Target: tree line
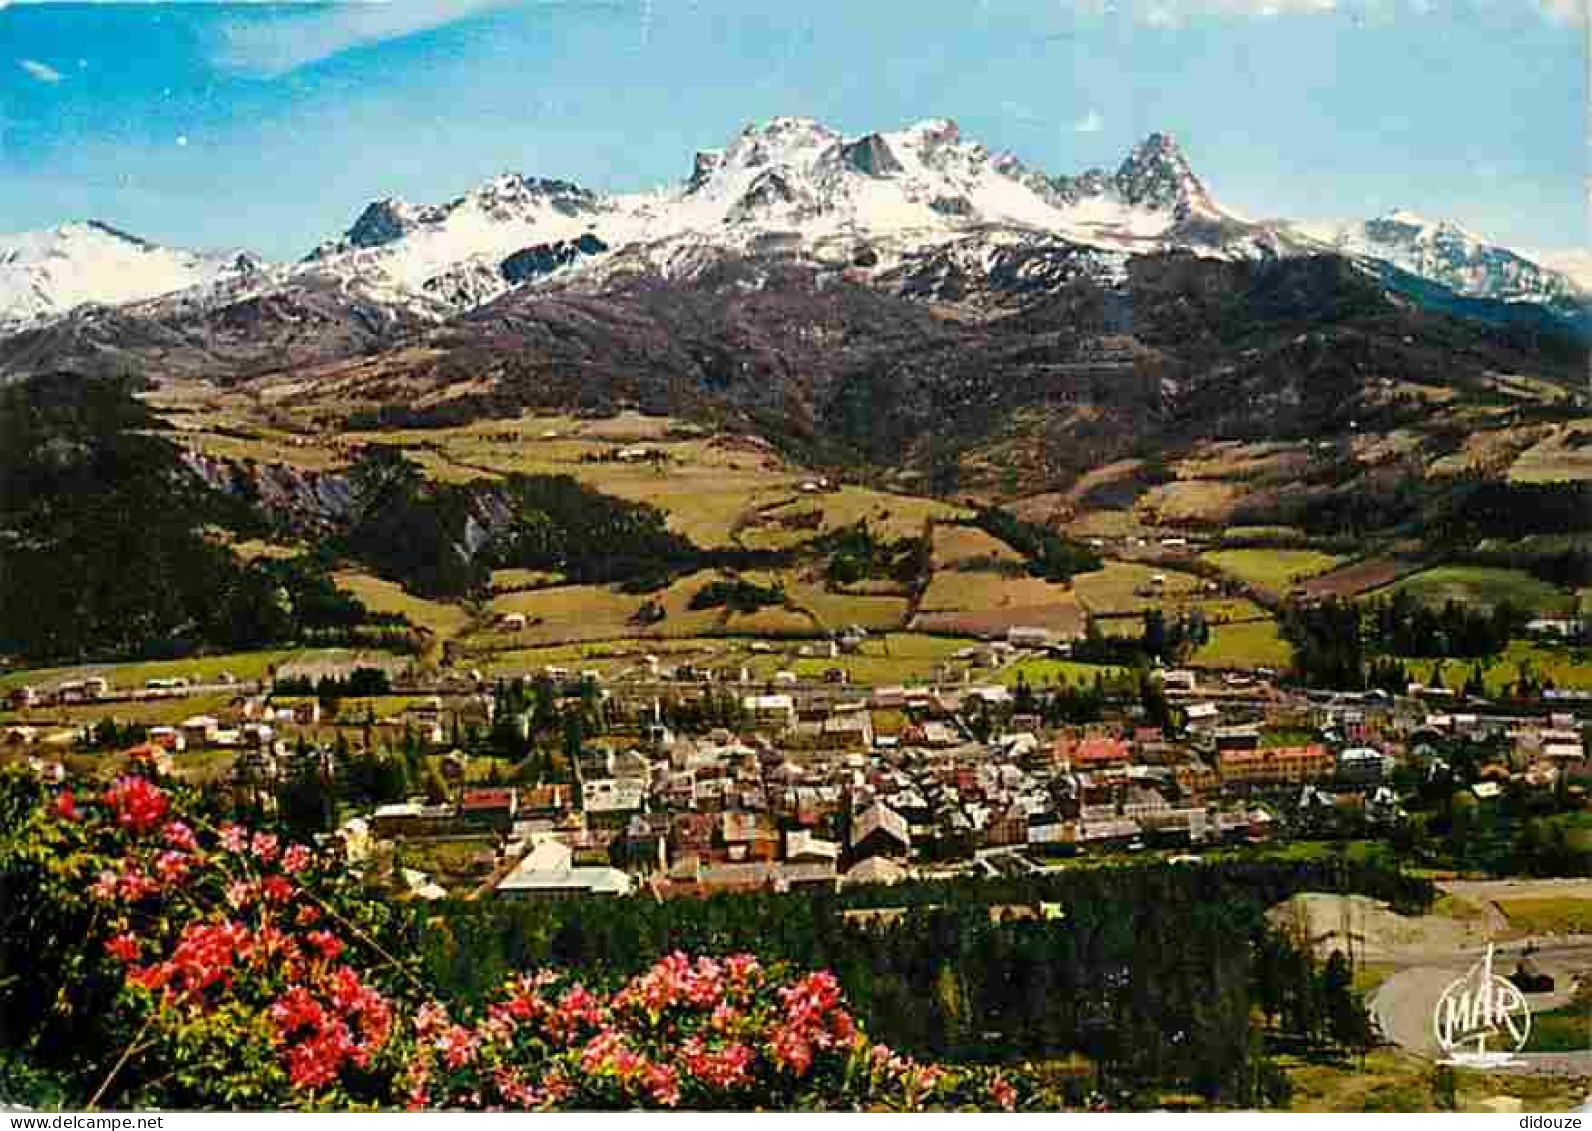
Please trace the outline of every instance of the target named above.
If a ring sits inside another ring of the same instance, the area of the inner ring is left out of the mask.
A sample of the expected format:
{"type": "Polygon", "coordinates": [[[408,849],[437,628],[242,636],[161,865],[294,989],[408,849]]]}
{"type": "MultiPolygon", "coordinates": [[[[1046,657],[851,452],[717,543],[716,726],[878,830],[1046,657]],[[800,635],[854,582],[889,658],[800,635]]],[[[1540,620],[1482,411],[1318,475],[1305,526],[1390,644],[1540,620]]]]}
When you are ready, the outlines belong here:
{"type": "MultiPolygon", "coordinates": [[[[1439,609],[1423,603],[1403,591],[1389,598],[1361,603],[1332,599],[1314,604],[1289,606],[1282,612],[1281,631],[1294,647],[1294,675],[1307,685],[1345,690],[1365,690],[1368,686],[1402,692],[1407,673],[1403,664],[1387,657],[1454,659],[1478,659],[1502,653],[1527,622],[1527,614],[1505,602],[1489,610],[1448,601],[1439,609]]],[[[1473,673],[1479,685],[1479,671],[1473,673]]]]}
{"type": "Polygon", "coordinates": [[[409,634],[400,618],[376,615],[334,588],[322,558],[245,562],[206,529],[217,526],[249,537],[269,533],[248,503],[213,489],[188,467],[154,415],[134,396],[140,386],[130,380],[49,374],[0,388],[0,609],[0,651],[32,661],[184,656],[204,648],[233,649],[288,642],[374,642],[402,646],[409,634]]]}
{"type": "Polygon", "coordinates": [[[1022,520],[1008,511],[997,507],[980,508],[971,521],[972,525],[1005,543],[1025,558],[1029,574],[1051,581],[1064,582],[1076,574],[1097,571],[1103,567],[1102,558],[1089,547],[1043,526],[1022,520]]]}
{"type": "Polygon", "coordinates": [[[784,564],[787,554],[729,548],[705,550],[668,528],[668,516],[656,507],[606,495],[567,475],[512,475],[493,483],[447,484],[429,481],[398,447],[368,444],[349,476],[357,502],[355,515],[333,542],[341,554],[368,564],[375,572],[426,598],[454,599],[484,593],[494,569],[522,568],[557,573],[569,584],[620,585],[630,592],[651,592],[666,586],[677,576],[705,569],[767,569],[784,564]]]}
{"type": "Polygon", "coordinates": [[[1384,868],[1342,862],[1254,862],[1198,866],[1166,865],[1074,870],[1040,877],[928,883],[807,895],[749,894],[694,900],[579,900],[551,903],[449,903],[415,942],[441,984],[466,997],[485,993],[510,968],[547,963],[597,973],[626,974],[673,950],[721,952],[747,948],[765,958],[834,969],[873,1034],[911,1052],[948,1059],[1011,1063],[1082,1056],[1093,1065],[1093,1085],[1119,1095],[1147,1097],[1164,1090],[1191,1091],[1224,1104],[1276,1101],[1287,1089],[1267,1044],[1284,1038],[1291,1050],[1323,1055],[1363,1052],[1375,1035],[1339,959],[1321,965],[1265,922],[1265,908],[1302,890],[1363,891],[1413,910],[1431,902],[1432,886],[1384,868]],[[1256,1008],[1267,1019],[1259,1028],[1251,1022],[1256,1008]]]}

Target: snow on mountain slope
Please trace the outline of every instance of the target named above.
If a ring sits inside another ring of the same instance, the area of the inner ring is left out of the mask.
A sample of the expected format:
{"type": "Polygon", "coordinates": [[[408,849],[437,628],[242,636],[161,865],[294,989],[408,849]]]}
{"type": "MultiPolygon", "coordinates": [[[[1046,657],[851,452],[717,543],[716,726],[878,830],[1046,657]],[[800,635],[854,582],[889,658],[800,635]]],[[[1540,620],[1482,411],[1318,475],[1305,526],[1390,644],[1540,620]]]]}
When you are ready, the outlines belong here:
{"type": "Polygon", "coordinates": [[[1570,279],[1585,293],[1592,294],[1592,250],[1562,249],[1521,250],[1520,254],[1529,260],[1559,273],[1570,279]]]}
{"type": "Polygon", "coordinates": [[[436,281],[484,256],[500,258],[533,244],[580,236],[588,229],[588,219],[602,210],[600,199],[571,183],[504,174],[450,204],[420,207],[392,198],[370,204],[343,237],[314,249],[300,270],[359,279],[379,290],[389,287],[396,292],[424,293],[438,286],[436,281]]]}
{"type": "Polygon", "coordinates": [[[1295,230],[1343,254],[1382,261],[1438,283],[1464,296],[1510,301],[1545,302],[1574,297],[1578,287],[1569,277],[1504,247],[1498,246],[1452,222],[1432,220],[1412,211],[1400,209],[1371,220],[1342,225],[1295,225],[1295,230]]]}
{"type": "Polygon", "coordinates": [[[318,248],[298,270],[331,275],[392,299],[417,293],[456,308],[468,308],[530,277],[509,278],[502,264],[523,252],[565,280],[595,285],[626,272],[654,270],[674,275],[700,270],[723,251],[787,250],[853,267],[863,260],[882,273],[927,250],[981,234],[993,250],[1039,233],[1112,253],[1157,251],[1170,232],[1191,221],[1243,226],[1214,203],[1171,138],[1157,134],[1133,151],[1114,177],[1097,171],[1078,178],[1050,178],[962,136],[955,122],[934,118],[901,130],[850,137],[810,119],[786,117],[747,127],[723,149],[697,153],[691,176],[682,184],[636,195],[604,196],[561,182],[503,176],[444,206],[418,206],[391,199],[371,204],[342,238],[318,248]]]}
{"type": "Polygon", "coordinates": [[[929,297],[1028,294],[1086,271],[1118,276],[1128,256],[1177,249],[1226,258],[1264,258],[1336,251],[1372,268],[1387,263],[1469,296],[1549,304],[1580,294],[1569,278],[1449,224],[1401,212],[1361,223],[1322,225],[1249,220],[1216,202],[1173,138],[1157,132],[1132,149],[1114,172],[1096,168],[1071,176],[1052,176],[963,136],[955,122],[935,118],[893,131],[850,136],[808,118],[784,117],[748,126],[722,148],[697,153],[688,178],[643,194],[606,195],[566,182],[506,173],[445,204],[417,204],[389,197],[367,205],[344,234],[318,246],[300,263],[272,267],[246,257],[207,256],[158,248],[96,223],[0,241],[0,327],[59,316],[80,303],[139,303],[139,312],[161,314],[210,310],[276,293],[339,294],[355,309],[373,302],[405,317],[434,322],[482,305],[518,286],[554,286],[595,289],[646,276],[698,278],[729,256],[795,255],[858,280],[929,297]]]}
{"type": "Polygon", "coordinates": [[[246,279],[264,270],[264,265],[246,253],[204,254],[160,247],[96,221],[66,224],[48,231],[0,236],[0,327],[12,328],[61,315],[83,304],[119,305],[231,279],[246,279]]]}

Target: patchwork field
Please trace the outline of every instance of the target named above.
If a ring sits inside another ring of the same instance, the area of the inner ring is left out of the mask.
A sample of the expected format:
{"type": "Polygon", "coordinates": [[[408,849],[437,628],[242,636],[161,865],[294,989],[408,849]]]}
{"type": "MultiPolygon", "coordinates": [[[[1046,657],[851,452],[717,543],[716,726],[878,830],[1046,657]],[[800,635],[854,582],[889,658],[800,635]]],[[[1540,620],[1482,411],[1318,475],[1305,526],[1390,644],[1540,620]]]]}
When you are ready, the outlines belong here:
{"type": "Polygon", "coordinates": [[[738,635],[763,636],[778,638],[816,637],[822,629],[811,615],[796,609],[770,607],[761,609],[753,613],[732,615],[725,623],[725,630],[738,635]]]}
{"type": "Polygon", "coordinates": [[[849,484],[834,490],[812,493],[796,493],[794,480],[782,501],[776,492],[751,502],[736,533],[739,544],[758,549],[787,549],[824,534],[866,520],[872,533],[883,540],[895,540],[922,536],[928,520],[964,518],[968,512],[937,500],[887,493],[849,484]]]}
{"type": "Polygon", "coordinates": [[[1510,427],[1498,414],[1508,412],[1500,408],[1490,410],[1473,407],[1454,414],[1451,420],[1465,429],[1463,440],[1457,449],[1427,463],[1426,472],[1429,477],[1445,477],[1475,470],[1491,475],[1503,475],[1524,452],[1553,433],[1553,426],[1541,424],[1510,427]]]}
{"type": "Polygon", "coordinates": [[[1267,620],[1218,625],[1212,628],[1210,641],[1196,651],[1190,662],[1190,666],[1205,668],[1241,668],[1268,667],[1281,672],[1292,662],[1292,647],[1281,637],[1275,620],[1267,620]]]}
{"type": "Polygon", "coordinates": [[[555,586],[563,580],[562,575],[554,572],[525,569],[500,569],[492,572],[490,579],[490,586],[493,592],[498,594],[523,590],[555,586]]]}
{"type": "Polygon", "coordinates": [[[187,448],[214,459],[286,465],[307,472],[330,472],[346,467],[349,461],[345,454],[332,446],[296,435],[251,426],[226,433],[199,429],[182,431],[177,441],[187,448]]]}
{"type": "MultiPolygon", "coordinates": [[[[502,594],[491,600],[487,609],[494,619],[513,613],[525,616],[528,621],[524,629],[510,630],[495,625],[483,635],[472,637],[472,643],[480,643],[484,638],[499,646],[525,647],[534,644],[608,639],[628,635],[664,635],[668,619],[655,625],[642,625],[635,619],[647,597],[623,593],[614,587],[586,585],[557,587],[502,594]]],[[[693,635],[717,623],[717,611],[694,614],[695,627],[680,625],[680,635],[693,635]]]]}
{"type": "Polygon", "coordinates": [[[1010,574],[1000,571],[970,570],[943,570],[935,572],[919,604],[920,611],[926,613],[985,610],[1065,604],[1074,607],[1078,604],[1077,596],[1069,587],[1022,573],[1010,574]]]}
{"type": "Polygon", "coordinates": [[[1310,578],[1302,583],[1301,587],[1308,596],[1346,598],[1389,585],[1400,578],[1417,571],[1417,565],[1396,558],[1380,557],[1362,560],[1310,578]]]}
{"type": "MultiPolygon", "coordinates": [[[[1084,511],[1063,524],[1062,529],[1072,537],[1090,539],[1110,539],[1147,538],[1160,536],[1159,528],[1146,522],[1134,511],[1104,509],[1084,511]]],[[[1019,515],[1031,521],[1035,520],[1033,515],[1016,510],[1019,515]]]]}
{"type": "Polygon", "coordinates": [[[1583,419],[1554,429],[1551,433],[1524,451],[1509,468],[1508,479],[1517,482],[1549,482],[1592,479],[1592,420],[1583,419]]]}
{"type": "Polygon", "coordinates": [[[847,672],[850,682],[862,685],[922,684],[932,681],[938,666],[949,665],[958,669],[963,665],[955,658],[957,652],[978,642],[970,638],[894,632],[870,637],[864,641],[858,654],[835,657],[796,658],[791,668],[805,678],[819,678],[827,669],[838,667],[847,672]]]}
{"type": "MultiPolygon", "coordinates": [[[[1217,599],[1199,602],[1191,607],[1198,610],[1207,625],[1212,627],[1239,622],[1250,622],[1270,619],[1271,615],[1265,608],[1246,599],[1217,599]]],[[[1116,614],[1098,614],[1093,617],[1094,623],[1103,635],[1110,636],[1138,638],[1142,636],[1144,627],[1144,613],[1120,613],[1116,614]]],[[[1185,613],[1193,609],[1183,608],[1177,612],[1185,613]]]]}
{"type": "Polygon", "coordinates": [[[1180,480],[1155,486],[1140,499],[1136,509],[1150,521],[1175,525],[1190,524],[1225,524],[1231,516],[1236,505],[1247,491],[1243,485],[1217,480],[1180,480]]]}
{"type": "Polygon", "coordinates": [[[113,688],[141,688],[149,679],[186,678],[193,682],[206,683],[220,680],[227,672],[240,682],[264,679],[271,670],[289,661],[315,655],[316,650],[271,650],[193,657],[179,660],[153,661],[119,664],[89,664],[25,670],[0,675],[0,694],[25,686],[47,689],[67,681],[98,677],[106,678],[113,688]]]}
{"type": "Polygon", "coordinates": [[[1260,481],[1294,477],[1309,464],[1311,457],[1298,443],[1280,442],[1247,443],[1234,441],[1215,441],[1198,444],[1190,456],[1179,461],[1176,466],[1179,478],[1185,480],[1229,480],[1260,481]]]}
{"type": "Polygon", "coordinates": [[[1278,596],[1284,595],[1299,580],[1329,572],[1345,560],[1337,556],[1310,550],[1262,549],[1234,549],[1209,552],[1201,555],[1202,559],[1241,581],[1278,596]]]}
{"type": "Polygon", "coordinates": [[[1515,899],[1499,899],[1494,902],[1508,920],[1511,927],[1533,935],[1550,934],[1592,934],[1592,900],[1582,898],[1541,896],[1515,899]]]}
{"type": "Polygon", "coordinates": [[[337,448],[256,428],[253,440],[195,429],[189,442],[215,457],[289,463],[307,470],[334,470],[346,464],[358,447],[369,442],[398,446],[433,480],[455,483],[513,473],[570,475],[605,493],[659,507],[668,514],[670,526],[707,549],[732,545],[744,529],[749,546],[779,548],[863,518],[891,538],[920,534],[926,517],[959,517],[967,512],[942,502],[846,485],[821,493],[803,494],[800,485],[810,477],[755,437],[715,434],[670,418],[652,418],[629,412],[605,419],[582,420],[566,416],[527,416],[512,420],[486,420],[451,429],[349,433],[337,448]],[[781,509],[820,511],[816,530],[796,536],[776,523],[781,509]]]}
{"type": "Polygon", "coordinates": [[[875,637],[864,642],[862,649],[864,654],[906,658],[947,660],[951,658],[960,650],[976,643],[973,639],[913,633],[890,633],[880,637],[875,637]]]}
{"type": "Polygon", "coordinates": [[[690,602],[700,589],[722,575],[704,570],[676,580],[664,590],[649,594],[628,594],[613,586],[564,586],[499,593],[487,608],[494,619],[513,612],[528,617],[524,629],[508,630],[496,625],[472,638],[472,644],[504,648],[523,648],[538,644],[615,639],[621,637],[695,637],[722,634],[737,636],[813,636],[825,631],[837,631],[854,624],[872,631],[900,627],[909,604],[904,597],[829,592],[819,583],[794,570],[775,573],[749,572],[743,578],[760,585],[783,585],[790,607],[766,607],[749,614],[732,613],[722,608],[690,609],[690,602]],[[638,615],[647,603],[659,604],[667,615],[661,620],[647,623],[638,615]]]}
{"type": "Polygon", "coordinates": [[[632,635],[618,639],[504,649],[470,656],[470,664],[493,676],[533,674],[548,666],[597,671],[605,678],[643,674],[643,657],[653,655],[666,665],[688,664],[721,667],[763,665],[769,674],[785,662],[787,650],[795,645],[781,645],[775,650],[765,641],[741,637],[640,638],[632,635]],[[753,652],[752,645],[771,650],[753,652]]]}
{"type": "Polygon", "coordinates": [[[346,570],[334,574],[333,579],[338,587],[361,601],[366,607],[375,612],[396,613],[404,616],[417,626],[425,629],[439,639],[449,639],[462,633],[471,621],[471,615],[461,606],[419,597],[408,592],[396,583],[358,571],[346,570]]]}
{"type": "Polygon", "coordinates": [[[805,580],[786,580],[786,592],[797,607],[811,614],[825,630],[836,631],[855,625],[871,631],[903,627],[910,604],[905,597],[895,596],[830,592],[821,583],[805,580]]]}
{"type": "Polygon", "coordinates": [[[997,675],[998,682],[1012,687],[1022,682],[1035,689],[1068,685],[1092,687],[1098,675],[1109,685],[1116,681],[1133,680],[1133,673],[1127,669],[1113,666],[1087,664],[1065,660],[1047,659],[1028,659],[1002,668],[997,675]]]}
{"type": "Polygon", "coordinates": [[[1440,566],[1410,575],[1388,586],[1369,592],[1368,596],[1386,596],[1398,592],[1407,592],[1424,603],[1439,606],[1451,601],[1469,605],[1493,607],[1506,601],[1519,609],[1545,614],[1569,612],[1573,603],[1573,596],[1521,570],[1467,566],[1440,566]]]}
{"type": "Polygon", "coordinates": [[[833,657],[795,658],[790,668],[802,679],[820,679],[831,669],[840,669],[847,673],[848,682],[864,686],[911,685],[929,684],[935,680],[936,670],[941,662],[923,658],[856,655],[833,657]]]}
{"type": "Polygon", "coordinates": [[[933,565],[936,570],[948,569],[963,563],[977,561],[990,561],[1020,563],[1023,557],[1008,545],[979,528],[949,523],[940,523],[934,527],[933,565]]]}
{"type": "Polygon", "coordinates": [[[1079,606],[1056,603],[1041,606],[958,612],[925,613],[914,617],[910,627],[919,631],[994,637],[1003,636],[1012,628],[1029,627],[1048,629],[1056,640],[1078,639],[1085,633],[1086,616],[1079,606]]]}
{"type": "MultiPolygon", "coordinates": [[[[1592,691],[1592,651],[1543,646],[1529,641],[1513,640],[1503,654],[1483,662],[1483,680],[1489,695],[1501,694],[1506,687],[1519,679],[1522,664],[1527,665],[1538,681],[1551,680],[1558,689],[1592,691]]],[[[1434,686],[1441,684],[1457,691],[1461,689],[1471,672],[1473,663],[1465,659],[1442,662],[1439,679],[1432,678],[1439,662],[1429,659],[1404,658],[1403,662],[1412,679],[1434,686]]]]}
{"type": "Polygon", "coordinates": [[[1207,584],[1203,579],[1188,573],[1130,562],[1108,560],[1102,570],[1073,577],[1073,587],[1081,604],[1091,613],[1099,614],[1141,612],[1151,608],[1162,608],[1170,611],[1172,607],[1194,603],[1207,592],[1207,584]],[[1154,580],[1157,576],[1163,579],[1158,585],[1154,580]]]}

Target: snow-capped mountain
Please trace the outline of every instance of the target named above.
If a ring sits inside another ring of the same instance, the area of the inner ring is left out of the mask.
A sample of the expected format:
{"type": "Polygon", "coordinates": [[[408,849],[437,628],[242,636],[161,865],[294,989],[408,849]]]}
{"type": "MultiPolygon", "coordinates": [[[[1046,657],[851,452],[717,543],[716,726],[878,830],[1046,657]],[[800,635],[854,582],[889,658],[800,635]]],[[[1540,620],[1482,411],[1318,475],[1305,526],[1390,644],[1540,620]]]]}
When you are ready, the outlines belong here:
{"type": "Polygon", "coordinates": [[[0,237],[0,329],[56,318],[84,304],[118,305],[230,281],[243,282],[261,275],[267,266],[248,253],[197,253],[158,246],[97,221],[66,224],[46,231],[0,237]]]}
{"type": "Polygon", "coordinates": [[[1592,251],[1570,248],[1522,249],[1520,253],[1529,260],[1567,277],[1585,294],[1592,294],[1592,251]]]}
{"type": "Polygon", "coordinates": [[[1432,220],[1402,208],[1375,219],[1343,225],[1296,225],[1296,230],[1346,255],[1384,262],[1444,286],[1463,296],[1515,302],[1547,302],[1574,297],[1578,289],[1569,277],[1447,221],[1432,220]]]}
{"type": "Polygon", "coordinates": [[[299,269],[325,274],[388,296],[419,295],[457,309],[476,305],[512,287],[557,273],[561,283],[598,285],[622,274],[655,270],[674,277],[703,269],[724,252],[785,251],[872,277],[892,275],[937,248],[964,244],[962,253],[995,258],[1007,247],[1057,239],[1115,256],[1156,251],[1170,243],[1230,254],[1265,254],[1288,237],[1241,221],[1215,204],[1172,138],[1157,133],[1133,150],[1114,175],[1097,169],[1076,177],[1050,177],[964,137],[954,122],[936,118],[896,131],[850,137],[807,118],[780,118],[747,128],[722,149],[699,152],[685,182],[649,193],[607,196],[564,182],[505,175],[448,204],[426,207],[388,199],[370,204],[344,236],[317,248],[299,269]]]}
{"type": "Polygon", "coordinates": [[[564,181],[506,173],[447,203],[421,205],[390,197],[367,205],[343,235],[323,243],[297,264],[271,266],[245,256],[205,256],[157,248],[99,224],[76,225],[0,243],[0,326],[58,315],[81,303],[140,303],[140,310],[191,312],[288,290],[341,295],[427,321],[443,320],[524,286],[598,289],[643,276],[693,279],[730,257],[795,256],[844,276],[924,298],[972,302],[990,294],[1017,296],[1062,285],[1080,272],[1108,278],[1121,272],[1128,257],[1178,248],[1220,258],[1259,258],[1339,251],[1373,272],[1388,264],[1470,297],[1549,303],[1580,294],[1570,279],[1456,227],[1403,213],[1345,226],[1253,221],[1218,203],[1172,137],[1157,132],[1132,149],[1114,172],[1096,168],[1072,176],[1049,175],[964,136],[953,121],[935,118],[895,131],[850,136],[811,119],[786,117],[749,126],[720,149],[698,152],[685,179],[643,194],[604,194],[564,181]]]}

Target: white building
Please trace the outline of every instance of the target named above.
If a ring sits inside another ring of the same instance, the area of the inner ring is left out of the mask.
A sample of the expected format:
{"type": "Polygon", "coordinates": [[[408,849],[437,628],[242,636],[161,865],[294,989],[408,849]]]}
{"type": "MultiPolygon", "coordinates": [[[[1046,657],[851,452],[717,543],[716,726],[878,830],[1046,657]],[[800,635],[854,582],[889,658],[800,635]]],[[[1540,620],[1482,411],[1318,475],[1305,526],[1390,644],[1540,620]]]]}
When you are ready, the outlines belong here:
{"type": "Polygon", "coordinates": [[[570,846],[549,838],[540,842],[494,889],[499,897],[513,899],[564,898],[594,895],[622,896],[631,893],[633,881],[627,873],[611,867],[593,866],[573,866],[570,846]]]}
{"type": "Polygon", "coordinates": [[[787,729],[794,727],[796,720],[796,710],[793,697],[787,694],[745,696],[742,701],[743,709],[754,724],[787,729]]]}

